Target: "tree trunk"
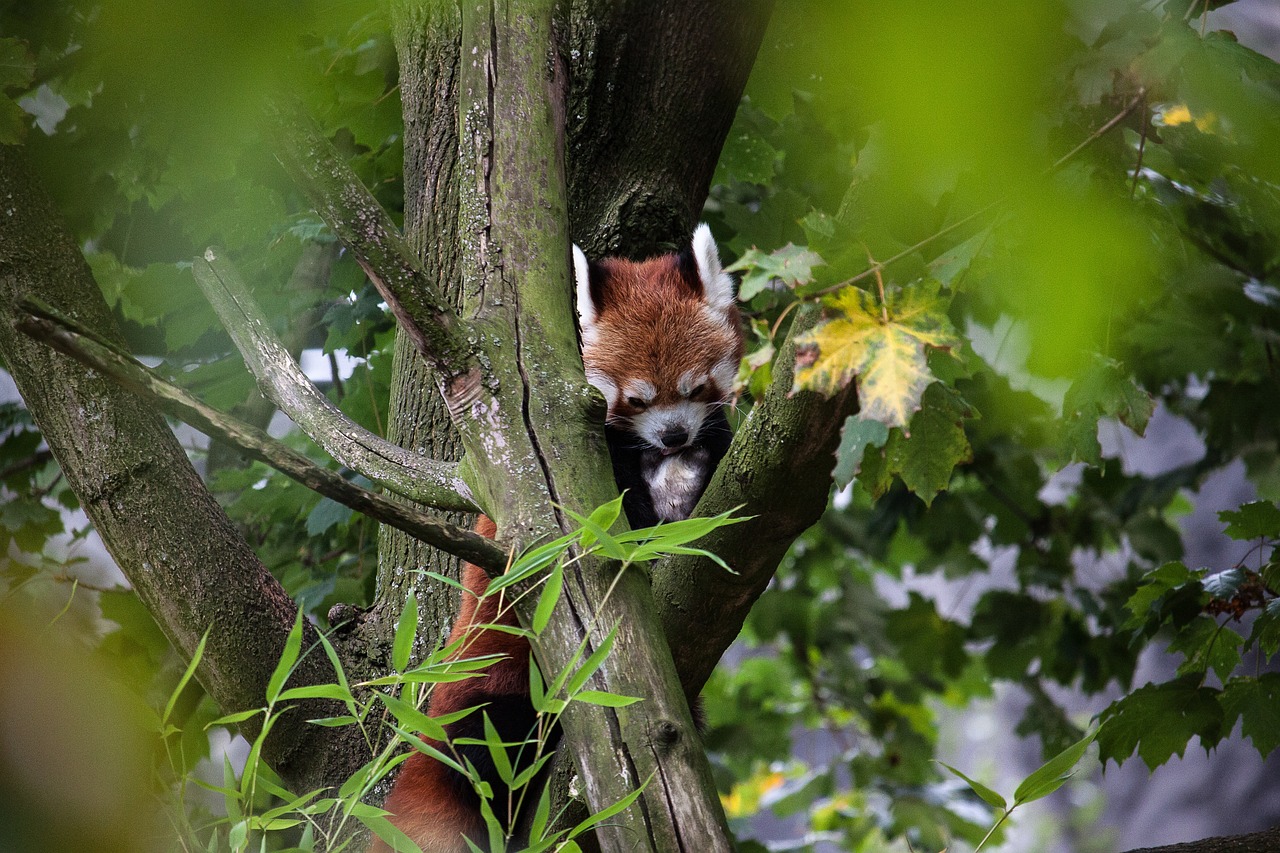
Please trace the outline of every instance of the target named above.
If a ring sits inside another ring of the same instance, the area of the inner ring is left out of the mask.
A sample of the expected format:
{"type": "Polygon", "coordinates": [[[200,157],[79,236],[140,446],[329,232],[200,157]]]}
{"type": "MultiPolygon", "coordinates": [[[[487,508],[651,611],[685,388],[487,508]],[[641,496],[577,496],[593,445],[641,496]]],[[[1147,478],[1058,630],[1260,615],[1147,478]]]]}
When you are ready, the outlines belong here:
{"type": "MultiPolygon", "coordinates": [[[[268,682],[298,608],[246,544],[200,480],[166,422],[153,407],[96,373],[17,332],[13,325],[18,301],[36,296],[118,344],[121,340],[86,262],[47,195],[36,182],[19,146],[0,146],[0,196],[6,199],[5,221],[0,229],[0,352],[32,416],[113,558],[172,644],[188,659],[206,631],[208,639],[198,679],[221,708],[228,712],[263,706],[268,682]]],[[[315,708],[304,708],[281,719],[267,745],[266,758],[291,783],[304,790],[350,774],[365,760],[357,732],[330,735],[304,722],[315,708]]],[[[293,683],[315,683],[333,680],[323,657],[305,658],[293,683]]]]}

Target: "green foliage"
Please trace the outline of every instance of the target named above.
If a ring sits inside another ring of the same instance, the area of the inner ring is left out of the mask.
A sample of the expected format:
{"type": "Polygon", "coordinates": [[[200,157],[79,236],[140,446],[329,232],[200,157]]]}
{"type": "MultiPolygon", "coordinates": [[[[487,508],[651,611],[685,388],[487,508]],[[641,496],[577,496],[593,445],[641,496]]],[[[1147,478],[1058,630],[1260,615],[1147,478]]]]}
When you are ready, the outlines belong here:
{"type": "MultiPolygon", "coordinates": [[[[165,746],[171,772],[179,784],[169,808],[172,823],[184,830],[180,841],[187,849],[312,851],[349,849],[359,824],[401,851],[417,851],[417,847],[387,820],[387,812],[366,803],[377,785],[416,749],[458,772],[473,786],[482,803],[492,850],[574,850],[573,839],[631,806],[644,787],[569,827],[550,811],[550,799],[539,773],[553,757],[547,743],[567,705],[575,701],[617,708],[643,700],[588,688],[589,680],[607,660],[617,631],[609,631],[603,643],[584,659],[585,643],[567,669],[548,678],[531,667],[531,696],[537,719],[526,741],[505,743],[481,706],[433,717],[425,711],[435,685],[479,677],[502,656],[472,654],[468,636],[438,649],[416,663],[410,659],[418,623],[418,602],[410,595],[398,619],[392,650],[394,673],[355,684],[349,681],[330,640],[322,634],[317,645],[304,650],[303,614],[300,610],[267,686],[265,706],[222,716],[207,725],[232,727],[251,720],[259,726],[243,769],[237,773],[227,762],[220,785],[195,776],[168,748],[186,735],[173,714],[200,661],[205,645],[203,638],[157,719],[155,729],[165,746]],[[261,758],[261,748],[273,725],[287,709],[307,700],[319,700],[336,715],[311,719],[314,725],[356,727],[370,750],[371,759],[337,791],[290,792],[261,758]],[[511,796],[500,802],[474,766],[455,747],[466,744],[484,745],[511,796]],[[324,651],[334,668],[335,682],[288,687],[302,657],[324,651]],[[450,739],[445,727],[475,713],[483,719],[484,739],[450,739]],[[507,827],[528,802],[535,808],[527,846],[518,846],[507,827]],[[188,790],[193,785],[221,796],[222,814],[202,816],[188,790]]],[[[692,539],[739,520],[724,516],[613,535],[608,532],[622,513],[620,498],[594,511],[577,531],[524,553],[483,593],[486,598],[517,587],[518,594],[500,599],[500,620],[527,594],[554,603],[560,594],[564,568],[587,555],[620,549],[624,566],[689,549],[692,539]]],[[[524,635],[536,646],[540,629],[530,630],[499,624],[499,629],[524,635]]]]}
{"type": "MultiPolygon", "coordinates": [[[[978,844],[977,827],[957,828],[955,798],[937,787],[934,754],[940,706],[964,707],[998,680],[1018,685],[1032,699],[1017,732],[1040,738],[1046,758],[1081,740],[1081,726],[1054,701],[1058,689],[1126,694],[1108,708],[1098,702],[1100,756],[1120,762],[1136,752],[1153,769],[1197,739],[1209,749],[1238,724],[1263,755],[1274,748],[1270,676],[1255,673],[1280,651],[1280,569],[1270,556],[1280,522],[1273,342],[1280,325],[1277,65],[1219,33],[1205,33],[1186,3],[1086,3],[1001,5],[991,16],[927,5],[788,4],[778,9],[721,163],[707,214],[738,258],[759,360],[776,351],[797,302],[823,300],[826,323],[805,338],[797,387],[828,391],[856,381],[862,410],[846,422],[833,474],[842,497],[785,563],[744,627],[752,658],[715,676],[708,693],[709,737],[740,828],[756,810],[812,814],[808,827],[851,849],[871,849],[902,836],[917,850],[978,844]],[[1212,471],[1241,458],[1263,500],[1223,514],[1225,531],[1252,548],[1239,565],[1187,568],[1177,525],[1188,498],[1212,471]],[[1204,456],[1154,475],[1131,469],[1108,450],[1108,437],[1142,435],[1158,408],[1188,422],[1205,442],[1204,456]],[[880,384],[860,334],[891,334],[901,302],[915,300],[955,339],[903,351],[911,368],[880,384]],[[1181,660],[1173,681],[1139,686],[1131,683],[1138,654],[1159,643],[1181,660]],[[829,733],[839,747],[825,759],[792,759],[793,741],[829,733]],[[978,585],[976,599],[944,605],[932,597],[944,579],[978,585]],[[876,576],[901,579],[909,592],[896,607],[884,601],[876,576]],[[804,275],[789,279],[778,271],[790,257],[804,257],[804,275]]],[[[980,800],[999,814],[1007,805],[975,788],[980,800]]]]}
{"type": "MultiPolygon", "coordinates": [[[[1140,757],[1150,767],[1239,731],[1265,756],[1277,747],[1277,676],[1260,672],[1280,651],[1280,509],[1275,349],[1280,321],[1280,119],[1277,65],[1196,20],[1208,3],[989,3],[983,14],[956,4],[853,4],[800,0],[780,4],[723,153],[705,214],[740,273],[753,344],[741,380],[758,399],[800,303],[822,301],[827,317],[802,350],[827,390],[857,381],[863,410],[847,420],[833,474],[842,495],[789,556],[743,628],[744,659],[716,673],[706,691],[707,738],[734,828],[747,848],[756,811],[802,816],[813,836],[854,851],[978,846],[1010,801],[979,785],[964,791],[934,763],[943,715],[989,696],[1000,681],[1031,698],[1017,732],[1040,739],[1047,766],[1016,790],[1015,805],[1059,783],[1087,727],[1055,702],[1061,689],[1079,689],[1105,723],[1096,736],[1103,761],[1140,757]],[[1206,476],[1240,459],[1261,499],[1222,515],[1225,534],[1248,544],[1238,564],[1202,567],[1184,563],[1177,520],[1206,476]],[[1107,436],[1140,434],[1158,409],[1189,424],[1205,444],[1204,456],[1155,475],[1130,469],[1107,450],[1107,436]],[[1134,685],[1137,655],[1156,642],[1180,659],[1172,681],[1134,685]],[[793,747],[818,732],[831,738],[819,756],[793,747]],[[942,581],[974,591],[968,600],[941,601],[942,581]],[[1103,690],[1124,694],[1104,709],[1103,690]]],[[[355,359],[353,375],[321,384],[348,416],[384,432],[393,334],[379,295],[273,164],[254,120],[262,92],[283,90],[302,101],[388,210],[401,217],[403,135],[396,68],[382,4],[301,2],[278,8],[227,0],[196,5],[49,0],[0,5],[0,145],[19,141],[52,190],[132,348],[216,407],[253,412],[254,387],[189,278],[188,259],[212,242],[227,247],[290,348],[355,359]]],[[[295,659],[333,649],[290,646],[263,708],[248,712],[266,728],[292,702],[329,702],[316,724],[359,726],[377,757],[338,792],[288,793],[260,762],[196,783],[192,772],[209,750],[206,726],[217,714],[131,591],[96,591],[73,579],[87,550],[77,502],[20,406],[1,408],[0,605],[67,627],[153,708],[158,743],[153,785],[193,805],[197,783],[217,795],[218,815],[176,809],[179,831],[197,847],[317,849],[359,823],[390,839],[395,830],[361,798],[400,758],[391,738],[450,761],[440,724],[421,711],[434,685],[480,673],[489,661],[444,651],[413,661],[417,606],[406,603],[390,654],[394,672],[365,682],[289,687],[295,659]]],[[[331,604],[370,601],[376,532],[371,523],[267,470],[192,449],[215,492],[268,567],[322,630],[331,604]]],[[[650,532],[610,533],[618,506],[579,519],[584,532],[533,548],[496,590],[536,582],[533,635],[550,625],[571,541],[635,566],[681,552],[723,519],[691,519],[650,532]]],[[[551,718],[573,700],[621,707],[635,700],[586,687],[608,646],[533,684],[534,705],[551,718]]],[[[536,837],[564,842],[548,800],[529,790],[536,837]]],[[[292,432],[283,440],[320,464],[333,464],[292,432]]]]}

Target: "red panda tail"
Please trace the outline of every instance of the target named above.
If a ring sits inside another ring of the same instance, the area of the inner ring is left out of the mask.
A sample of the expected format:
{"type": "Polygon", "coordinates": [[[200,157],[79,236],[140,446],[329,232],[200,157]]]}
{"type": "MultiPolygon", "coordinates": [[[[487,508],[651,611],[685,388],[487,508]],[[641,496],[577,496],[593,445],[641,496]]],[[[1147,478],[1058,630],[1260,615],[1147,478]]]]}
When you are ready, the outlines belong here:
{"type": "MultiPolygon", "coordinates": [[[[436,716],[482,704],[505,741],[521,740],[528,735],[534,718],[529,701],[529,644],[524,638],[481,627],[490,624],[517,624],[510,607],[503,608],[502,595],[484,597],[490,579],[481,568],[468,563],[463,565],[462,578],[464,589],[460,610],[448,641],[465,640],[456,655],[461,658],[500,653],[506,657],[486,669],[484,677],[436,685],[429,708],[436,716]]],[[[414,752],[404,763],[383,808],[391,813],[389,820],[428,853],[465,853],[468,849],[464,835],[484,849],[488,835],[479,810],[479,801],[469,781],[453,770],[420,752],[414,752]]],[[[451,738],[484,738],[483,721],[479,711],[446,728],[451,738]]],[[[457,747],[491,783],[492,760],[486,747],[457,747]]],[[[481,535],[494,539],[497,528],[489,518],[481,515],[475,529],[481,535]]],[[[372,853],[391,853],[392,848],[378,838],[370,849],[372,853]]],[[[429,744],[449,754],[450,746],[429,740],[429,744]]]]}

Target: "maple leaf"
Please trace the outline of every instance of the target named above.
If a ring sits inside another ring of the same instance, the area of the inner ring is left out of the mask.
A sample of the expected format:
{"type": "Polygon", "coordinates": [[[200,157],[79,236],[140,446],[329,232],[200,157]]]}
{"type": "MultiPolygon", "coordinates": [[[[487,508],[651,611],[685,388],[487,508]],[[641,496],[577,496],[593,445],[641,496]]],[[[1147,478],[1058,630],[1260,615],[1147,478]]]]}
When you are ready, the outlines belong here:
{"type": "Polygon", "coordinates": [[[737,297],[742,301],[747,301],[759,293],[772,287],[775,280],[792,289],[813,282],[813,267],[826,263],[821,256],[805,247],[789,244],[767,255],[754,247],[748,250],[733,264],[725,268],[727,272],[744,272],[737,297]]]}
{"type": "Polygon", "coordinates": [[[926,347],[948,349],[960,344],[940,297],[940,284],[935,281],[925,281],[915,286],[890,293],[883,307],[869,291],[849,287],[837,295],[827,306],[837,314],[799,338],[794,390],[813,390],[828,396],[857,379],[861,418],[905,428],[914,412],[919,410],[922,394],[935,379],[927,365],[926,347]]]}

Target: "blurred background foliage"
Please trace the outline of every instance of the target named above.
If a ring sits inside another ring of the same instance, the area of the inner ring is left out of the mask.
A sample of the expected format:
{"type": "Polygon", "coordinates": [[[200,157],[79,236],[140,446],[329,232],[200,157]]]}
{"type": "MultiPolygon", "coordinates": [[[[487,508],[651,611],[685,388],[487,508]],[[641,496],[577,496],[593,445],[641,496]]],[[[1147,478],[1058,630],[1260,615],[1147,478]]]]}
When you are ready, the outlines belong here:
{"type": "MultiPolygon", "coordinates": [[[[1220,3],[996,0],[965,4],[791,0],[779,4],[718,169],[705,216],[740,272],[754,349],[743,372],[743,407],[766,381],[796,301],[824,299],[829,324],[807,353],[841,382],[852,378],[832,344],[852,305],[917,309],[948,342],[904,349],[917,381],[859,386],[865,401],[895,392],[910,416],[903,424],[851,417],[839,452],[831,511],[791,552],[706,692],[707,736],[735,831],[785,850],[970,850],[992,823],[990,809],[936,765],[957,712],[1005,691],[1022,696],[1016,728],[1048,757],[1079,738],[1098,715],[1100,758],[1117,764],[1137,755],[1149,768],[1238,732],[1264,756],[1280,744],[1280,676],[1270,670],[1280,644],[1280,570],[1269,558],[1280,529],[1276,349],[1280,320],[1280,69],[1205,18],[1220,3]],[[1243,546],[1213,565],[1184,564],[1184,520],[1204,482],[1228,466],[1242,467],[1257,498],[1218,525],[1243,546]],[[1188,425],[1197,451],[1138,465],[1116,448],[1135,445],[1154,416],[1188,425]],[[1137,675],[1143,650],[1168,644],[1178,671],[1149,683],[1137,675]]],[[[266,425],[272,416],[191,279],[188,259],[212,243],[227,248],[284,338],[346,413],[377,432],[384,425],[393,328],[370,284],[273,163],[256,121],[262,92],[283,90],[302,100],[393,216],[401,216],[403,129],[387,9],[374,2],[0,0],[0,142],[23,144],[58,201],[134,351],[212,404],[266,425]]],[[[167,801],[179,835],[200,824],[205,801],[178,785],[209,751],[203,725],[218,714],[194,683],[182,693],[165,750],[118,733],[151,726],[183,669],[136,598],[119,586],[20,402],[1,409],[0,713],[7,721],[46,707],[67,737],[120,777],[63,786],[92,789],[106,849],[140,849],[176,830],[140,818],[154,794],[167,801]]],[[[334,602],[368,603],[376,564],[374,526],[278,475],[185,432],[192,455],[264,561],[320,625],[334,602]]],[[[32,759],[8,722],[0,739],[0,815],[42,814],[41,792],[77,761],[73,751],[32,759]]],[[[1034,841],[1008,835],[1011,849],[1042,849],[1071,832],[1071,820],[1034,841]]],[[[285,424],[273,424],[288,443],[329,465],[285,424]]],[[[15,842],[21,850],[26,823],[0,820],[15,842]]],[[[37,832],[79,832],[36,817],[37,832]]],[[[48,835],[43,849],[76,849],[48,835]]]]}

